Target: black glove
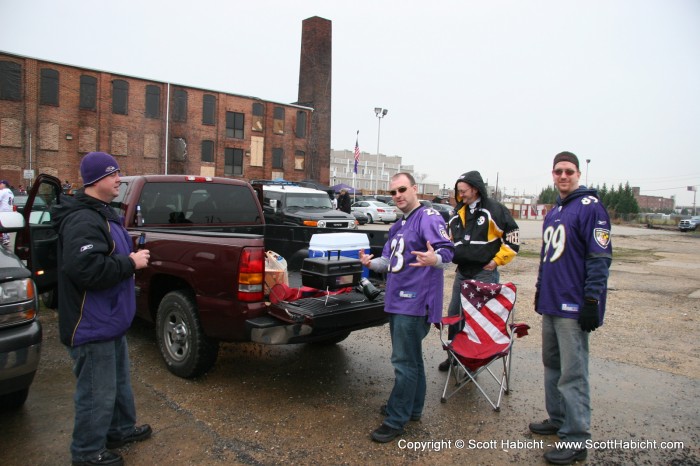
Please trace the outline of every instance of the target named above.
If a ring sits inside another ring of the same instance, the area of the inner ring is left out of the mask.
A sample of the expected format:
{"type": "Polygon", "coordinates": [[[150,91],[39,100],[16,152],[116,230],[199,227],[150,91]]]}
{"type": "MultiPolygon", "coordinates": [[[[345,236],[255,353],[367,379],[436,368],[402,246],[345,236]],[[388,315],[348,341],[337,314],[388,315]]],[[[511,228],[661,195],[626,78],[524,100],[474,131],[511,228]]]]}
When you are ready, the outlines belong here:
{"type": "Polygon", "coordinates": [[[586,299],[582,308],[579,315],[578,322],[582,330],[588,332],[594,331],[599,325],[598,302],[595,300],[586,299]]]}

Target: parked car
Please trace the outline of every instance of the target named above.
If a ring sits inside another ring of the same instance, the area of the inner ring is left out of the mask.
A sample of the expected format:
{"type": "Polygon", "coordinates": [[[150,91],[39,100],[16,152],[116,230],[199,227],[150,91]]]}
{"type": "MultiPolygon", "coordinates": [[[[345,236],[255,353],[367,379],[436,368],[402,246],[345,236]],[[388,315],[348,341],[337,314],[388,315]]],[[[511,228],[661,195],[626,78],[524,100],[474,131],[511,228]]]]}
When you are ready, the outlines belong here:
{"type": "Polygon", "coordinates": [[[443,204],[433,203],[432,208],[436,210],[441,214],[445,221],[447,223],[451,217],[455,214],[455,212],[451,205],[447,204],[443,204]]]}
{"type": "Polygon", "coordinates": [[[689,219],[684,219],[680,221],[678,227],[681,232],[691,231],[695,231],[700,223],[700,216],[694,216],[689,219]]]}
{"type": "Polygon", "coordinates": [[[350,210],[363,212],[368,218],[369,223],[374,223],[375,220],[387,223],[395,222],[397,219],[397,215],[394,208],[384,203],[377,201],[363,201],[365,200],[353,203],[350,210]]]}
{"type": "MultiPolygon", "coordinates": [[[[29,220],[30,224],[38,224],[50,222],[50,209],[43,198],[36,196],[34,201],[31,214],[29,220]]],[[[14,196],[13,205],[14,203],[14,209],[18,212],[23,213],[29,196],[25,194],[19,194],[14,196]]]]}
{"type": "Polygon", "coordinates": [[[368,223],[369,222],[369,218],[362,212],[358,210],[355,210],[351,212],[357,221],[359,225],[364,225],[368,223]]]}
{"type": "MultiPolygon", "coordinates": [[[[4,247],[0,248],[0,409],[13,409],[22,406],[26,400],[39,363],[42,338],[42,328],[37,318],[38,306],[38,294],[31,273],[20,259],[4,247]]],[[[22,215],[16,212],[0,212],[0,231],[5,232],[20,231],[24,226],[22,215]]]]}

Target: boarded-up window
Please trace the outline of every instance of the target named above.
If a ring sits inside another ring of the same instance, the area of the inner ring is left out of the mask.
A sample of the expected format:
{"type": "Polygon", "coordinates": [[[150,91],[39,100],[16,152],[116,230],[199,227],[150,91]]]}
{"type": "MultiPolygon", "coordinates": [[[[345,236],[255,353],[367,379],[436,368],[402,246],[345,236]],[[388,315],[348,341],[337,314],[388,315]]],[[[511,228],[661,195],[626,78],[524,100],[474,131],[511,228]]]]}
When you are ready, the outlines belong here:
{"type": "Polygon", "coordinates": [[[214,142],[210,140],[204,140],[201,144],[201,162],[214,162],[214,142]]]}
{"type": "Polygon", "coordinates": [[[250,166],[263,166],[264,156],[264,138],[259,136],[251,136],[251,149],[250,166]]]}
{"type": "Polygon", "coordinates": [[[284,127],[285,111],[283,107],[274,107],[273,124],[273,132],[276,134],[284,134],[284,127]]]}
{"type": "Polygon", "coordinates": [[[202,120],[202,124],[209,125],[215,125],[216,103],[216,99],[214,95],[206,94],[203,97],[203,105],[202,120]]]}
{"type": "Polygon", "coordinates": [[[53,69],[43,68],[41,72],[40,103],[46,105],[50,105],[59,106],[59,72],[53,69]]]}
{"type": "Polygon", "coordinates": [[[146,85],[146,93],[145,97],[146,101],[146,109],[145,116],[148,118],[160,118],[160,100],[161,90],[159,86],[153,85],[146,85]]]}
{"type": "Polygon", "coordinates": [[[225,148],[225,159],[224,174],[228,176],[239,176],[243,174],[243,150],[236,148],[225,148]]]}
{"type": "Polygon", "coordinates": [[[112,85],[112,112],[115,114],[121,114],[125,115],[128,114],[128,98],[129,82],[122,80],[113,80],[112,85]]]}
{"type": "Polygon", "coordinates": [[[59,127],[58,123],[46,122],[39,125],[39,148],[43,150],[52,151],[59,151],[59,127]]]}
{"type": "Polygon", "coordinates": [[[303,111],[297,111],[296,132],[296,138],[305,138],[307,129],[306,130],[307,124],[307,113],[303,111]]]}
{"type": "Polygon", "coordinates": [[[282,148],[273,148],[272,153],[272,168],[283,168],[283,160],[284,152],[282,148]]]}
{"type": "Polygon", "coordinates": [[[21,147],[22,139],[22,130],[21,132],[22,125],[20,119],[10,118],[0,118],[0,146],[13,147],[21,147]]]}
{"type": "Polygon", "coordinates": [[[172,114],[173,121],[180,122],[187,122],[187,111],[188,97],[187,92],[183,89],[175,89],[173,99],[173,116],[172,114]]]}
{"type": "Polygon", "coordinates": [[[235,112],[226,112],[226,136],[231,138],[244,139],[244,114],[235,112]]]}
{"type": "Polygon", "coordinates": [[[6,61],[0,61],[0,99],[5,100],[21,101],[21,85],[22,81],[21,76],[21,66],[17,63],[6,61]]]}
{"type": "Polygon", "coordinates": [[[79,108],[82,109],[96,111],[97,91],[97,80],[95,77],[87,75],[81,75],[80,80],[80,95],[79,108]]]}
{"type": "Polygon", "coordinates": [[[255,102],[257,103],[253,103],[252,110],[252,131],[263,131],[264,125],[264,108],[263,104],[255,102]]]}
{"type": "Polygon", "coordinates": [[[305,153],[306,152],[297,150],[295,153],[294,169],[297,170],[304,170],[305,162],[305,153]]]}

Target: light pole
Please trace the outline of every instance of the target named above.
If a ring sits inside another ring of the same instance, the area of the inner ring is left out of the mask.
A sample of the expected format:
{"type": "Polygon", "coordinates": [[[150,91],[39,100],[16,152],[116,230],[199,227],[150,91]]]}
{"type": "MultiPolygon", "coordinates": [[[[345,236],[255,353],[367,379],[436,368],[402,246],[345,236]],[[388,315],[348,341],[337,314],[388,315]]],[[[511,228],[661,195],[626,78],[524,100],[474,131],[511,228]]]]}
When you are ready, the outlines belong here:
{"type": "Polygon", "coordinates": [[[588,186],[588,168],[589,164],[591,161],[591,159],[586,159],[586,169],[585,184],[587,188],[588,186]]]}
{"type": "Polygon", "coordinates": [[[376,117],[378,118],[378,124],[377,145],[376,168],[376,183],[375,194],[378,194],[379,174],[379,150],[380,136],[381,122],[382,118],[386,116],[388,112],[388,109],[376,107],[374,109],[376,117]]]}

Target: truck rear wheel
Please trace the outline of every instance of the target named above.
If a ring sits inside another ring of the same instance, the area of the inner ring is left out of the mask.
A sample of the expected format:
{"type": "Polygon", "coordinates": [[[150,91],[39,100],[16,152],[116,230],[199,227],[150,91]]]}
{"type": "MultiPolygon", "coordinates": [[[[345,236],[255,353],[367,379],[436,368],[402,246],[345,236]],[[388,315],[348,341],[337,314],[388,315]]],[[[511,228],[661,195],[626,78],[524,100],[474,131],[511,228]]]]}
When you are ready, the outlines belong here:
{"type": "Polygon", "coordinates": [[[198,316],[195,300],[191,293],[184,291],[174,291],[165,295],[158,308],[156,320],[157,337],[159,348],[169,370],[178,377],[189,378],[198,376],[209,370],[215,364],[218,354],[218,341],[210,339],[204,335],[198,316]]]}

